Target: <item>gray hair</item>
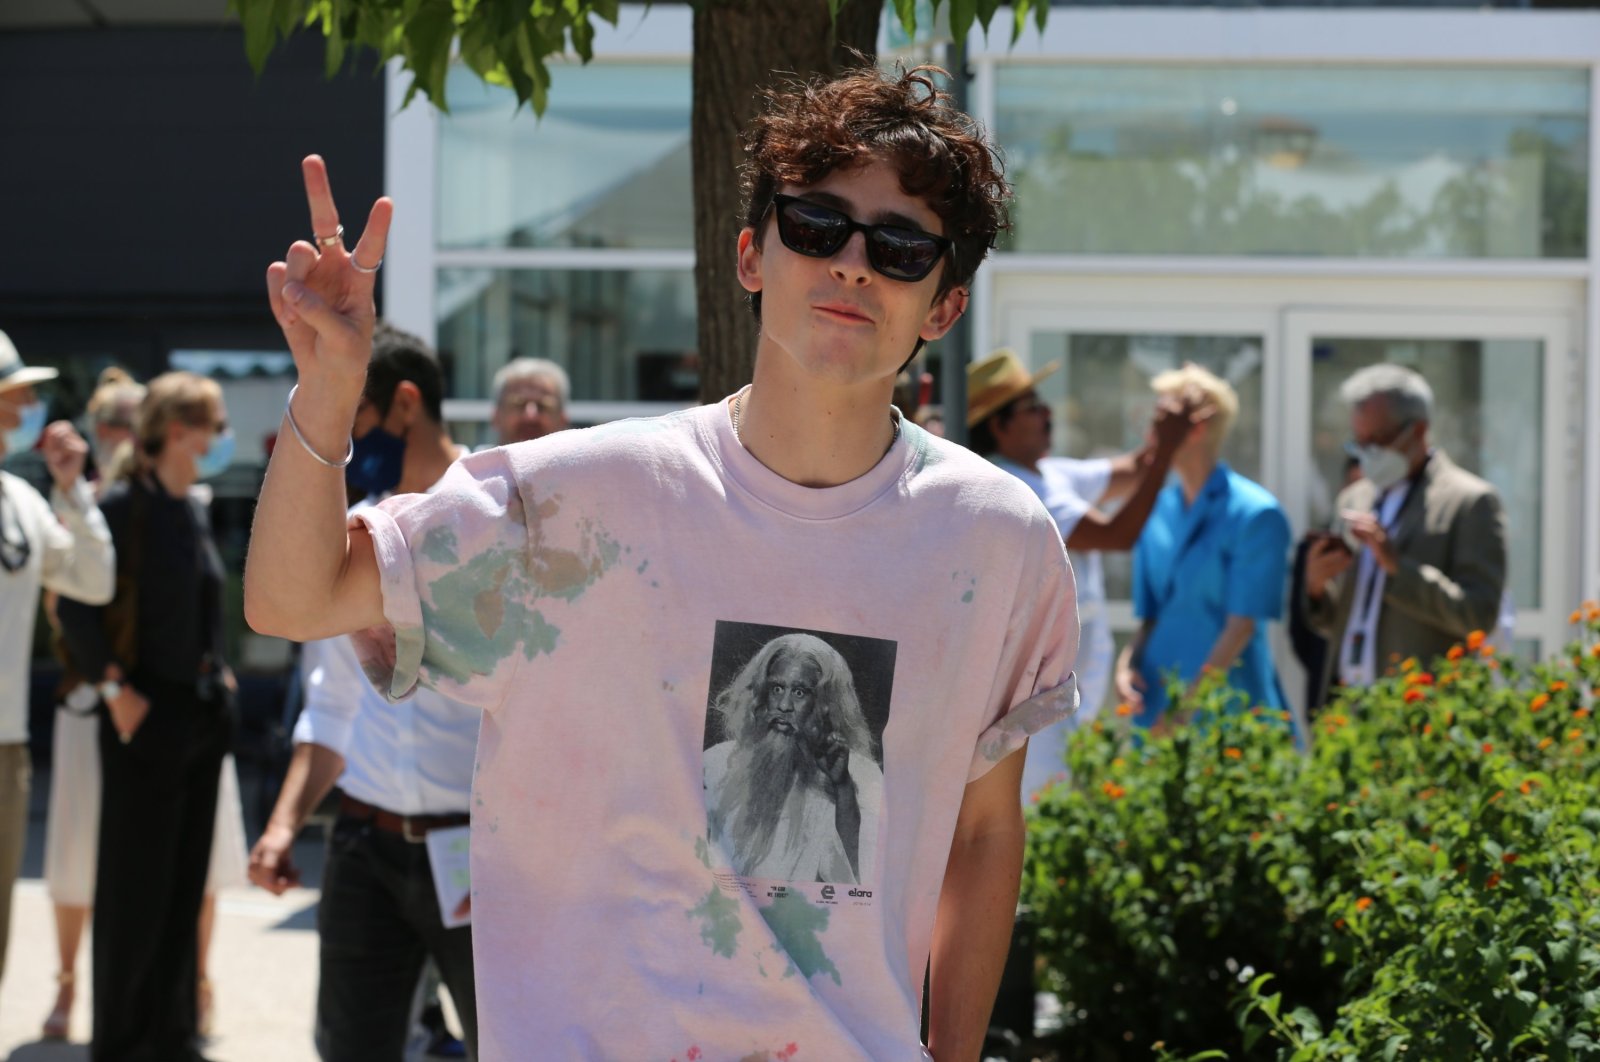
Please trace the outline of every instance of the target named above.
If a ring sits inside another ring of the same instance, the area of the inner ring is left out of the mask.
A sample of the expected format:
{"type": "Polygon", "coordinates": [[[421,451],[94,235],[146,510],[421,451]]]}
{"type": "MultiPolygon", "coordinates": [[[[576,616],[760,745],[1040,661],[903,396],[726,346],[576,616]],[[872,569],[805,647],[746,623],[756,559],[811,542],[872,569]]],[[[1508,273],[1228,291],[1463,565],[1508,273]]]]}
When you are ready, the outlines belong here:
{"type": "Polygon", "coordinates": [[[1381,397],[1396,422],[1431,421],[1433,394],[1431,387],[1419,373],[1399,365],[1384,363],[1369,366],[1358,371],[1344,381],[1340,389],[1341,398],[1349,406],[1353,408],[1373,398],[1381,397]]]}
{"type": "Polygon", "coordinates": [[[511,383],[529,379],[543,379],[556,385],[563,410],[568,406],[570,398],[570,380],[564,368],[555,362],[547,359],[528,357],[519,357],[509,362],[498,370],[492,380],[491,397],[494,404],[498,405],[507,386],[511,383]]]}

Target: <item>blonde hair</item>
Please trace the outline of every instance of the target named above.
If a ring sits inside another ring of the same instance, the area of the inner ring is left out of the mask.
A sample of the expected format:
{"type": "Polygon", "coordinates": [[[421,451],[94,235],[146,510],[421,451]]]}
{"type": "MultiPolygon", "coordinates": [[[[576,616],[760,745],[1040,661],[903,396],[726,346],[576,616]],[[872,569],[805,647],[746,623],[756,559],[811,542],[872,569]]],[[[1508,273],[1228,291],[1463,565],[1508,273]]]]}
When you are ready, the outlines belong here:
{"type": "Polygon", "coordinates": [[[1196,400],[1199,404],[1211,406],[1215,411],[1207,422],[1208,440],[1213,453],[1218,452],[1229,433],[1237,416],[1239,404],[1236,391],[1227,381],[1193,362],[1185,362],[1181,367],[1158,374],[1151,382],[1152,390],[1159,395],[1196,400]]]}
{"type": "Polygon", "coordinates": [[[87,413],[98,424],[108,424],[118,420],[120,415],[127,412],[127,427],[134,428],[139,406],[146,394],[146,388],[140,384],[125,370],[117,366],[109,366],[100,373],[94,390],[87,403],[87,413]]]}
{"type": "Polygon", "coordinates": [[[121,471],[124,476],[151,471],[155,460],[163,452],[169,428],[174,424],[200,426],[214,420],[222,405],[222,387],[214,380],[188,371],[174,371],[160,375],[151,381],[140,406],[135,432],[134,460],[121,471]]]}

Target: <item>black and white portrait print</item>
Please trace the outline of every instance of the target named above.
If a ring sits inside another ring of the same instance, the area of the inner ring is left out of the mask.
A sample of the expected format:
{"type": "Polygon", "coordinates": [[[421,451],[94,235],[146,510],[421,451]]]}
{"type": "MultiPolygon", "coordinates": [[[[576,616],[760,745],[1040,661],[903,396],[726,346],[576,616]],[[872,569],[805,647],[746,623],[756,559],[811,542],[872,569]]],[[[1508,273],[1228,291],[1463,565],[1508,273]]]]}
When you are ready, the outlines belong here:
{"type": "Polygon", "coordinates": [[[715,631],[703,770],[709,841],[740,877],[796,882],[870,884],[876,880],[878,827],[883,805],[883,733],[888,720],[897,646],[893,641],[832,633],[720,621],[715,631]]]}

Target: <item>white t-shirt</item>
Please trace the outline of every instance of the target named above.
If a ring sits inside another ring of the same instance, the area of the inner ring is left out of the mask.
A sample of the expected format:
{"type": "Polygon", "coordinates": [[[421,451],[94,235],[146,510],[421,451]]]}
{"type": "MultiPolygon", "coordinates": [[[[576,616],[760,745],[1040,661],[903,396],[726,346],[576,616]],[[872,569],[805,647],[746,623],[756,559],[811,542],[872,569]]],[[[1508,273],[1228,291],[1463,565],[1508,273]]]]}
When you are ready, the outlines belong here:
{"type": "MultiPolygon", "coordinates": [[[[1110,684],[1115,648],[1107,617],[1103,568],[1100,551],[1073,551],[1073,565],[1077,583],[1079,616],[1082,630],[1076,670],[1082,706],[1076,715],[1030,740],[1022,788],[1026,797],[1062,774],[1066,738],[1072,730],[1093,719],[1101,707],[1110,684]]],[[[1039,460],[1037,472],[1003,459],[993,459],[996,465],[1025,482],[1047,507],[1064,541],[1106,492],[1112,472],[1110,459],[1080,459],[1049,457],[1039,460]]]]}
{"type": "Polygon", "coordinates": [[[396,498],[356,516],[372,533],[389,625],[353,637],[369,677],[397,698],[422,679],[449,696],[484,707],[473,808],[472,869],[481,1057],[487,1060],[739,1059],[754,1055],[832,1062],[921,1060],[919,1000],[938,899],[965,786],[1077,704],[1071,670],[1078,643],[1073,577],[1053,521],[1025,487],[974,456],[907,423],[888,455],[863,477],[832,489],[805,489],[765,469],[733,436],[726,402],[656,419],[628,421],[475,454],[456,464],[433,494],[396,498]],[[804,879],[764,876],[789,866],[804,879]]]}
{"type": "Polygon", "coordinates": [[[87,483],[80,480],[68,495],[54,488],[49,503],[24,479],[0,470],[0,538],[7,544],[0,547],[17,567],[16,572],[0,566],[0,743],[28,742],[28,694],[35,619],[38,614],[41,586],[92,605],[105,605],[114,594],[114,554],[109,530],[87,483]]]}

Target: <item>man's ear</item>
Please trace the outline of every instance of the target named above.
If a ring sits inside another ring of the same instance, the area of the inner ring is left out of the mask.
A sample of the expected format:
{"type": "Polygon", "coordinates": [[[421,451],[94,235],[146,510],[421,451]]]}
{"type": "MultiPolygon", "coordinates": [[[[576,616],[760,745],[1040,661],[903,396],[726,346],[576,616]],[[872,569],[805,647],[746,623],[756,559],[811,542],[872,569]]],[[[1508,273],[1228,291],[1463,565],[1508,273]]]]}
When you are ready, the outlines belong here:
{"type": "Polygon", "coordinates": [[[746,227],[740,231],[737,244],[738,252],[738,278],[741,285],[747,292],[755,293],[761,291],[763,286],[761,273],[762,251],[756,244],[754,228],[746,227]]]}
{"type": "Polygon", "coordinates": [[[969,296],[968,288],[959,286],[951,289],[935,300],[924,319],[919,335],[923,340],[932,341],[940,339],[952,328],[965,312],[969,296]]]}
{"type": "Polygon", "coordinates": [[[398,421],[401,427],[399,434],[404,434],[415,422],[422,405],[422,398],[420,390],[415,383],[408,380],[401,380],[397,385],[391,403],[389,414],[385,419],[390,422],[398,421]]]}

